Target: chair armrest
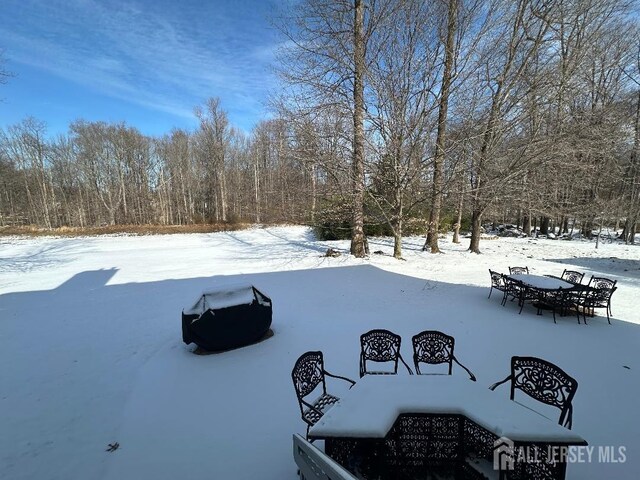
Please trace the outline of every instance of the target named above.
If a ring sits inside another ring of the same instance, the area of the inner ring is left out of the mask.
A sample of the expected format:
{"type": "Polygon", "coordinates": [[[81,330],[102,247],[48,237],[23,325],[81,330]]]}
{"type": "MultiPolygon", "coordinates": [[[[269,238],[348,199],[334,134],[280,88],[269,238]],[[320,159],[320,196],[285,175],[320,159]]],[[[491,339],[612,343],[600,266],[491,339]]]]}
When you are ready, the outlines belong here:
{"type": "Polygon", "coordinates": [[[402,356],[402,355],[399,354],[398,356],[403,365],[405,366],[407,370],[410,375],[413,375],[413,372],[406,362],[404,360],[402,356]]]}
{"type": "Polygon", "coordinates": [[[324,373],[326,375],[330,377],[343,380],[350,383],[351,385],[350,389],[356,382],[348,378],[332,374],[325,370],[324,373]]]}
{"type": "Polygon", "coordinates": [[[467,372],[470,378],[470,380],[475,381],[476,381],[476,377],[475,376],[467,367],[460,363],[456,357],[454,356],[452,356],[453,361],[454,361],[467,372]]]}
{"type": "Polygon", "coordinates": [[[494,384],[489,387],[489,389],[493,391],[497,387],[507,382],[507,381],[512,380],[512,376],[510,373],[510,375],[505,378],[505,379],[494,384]]]}

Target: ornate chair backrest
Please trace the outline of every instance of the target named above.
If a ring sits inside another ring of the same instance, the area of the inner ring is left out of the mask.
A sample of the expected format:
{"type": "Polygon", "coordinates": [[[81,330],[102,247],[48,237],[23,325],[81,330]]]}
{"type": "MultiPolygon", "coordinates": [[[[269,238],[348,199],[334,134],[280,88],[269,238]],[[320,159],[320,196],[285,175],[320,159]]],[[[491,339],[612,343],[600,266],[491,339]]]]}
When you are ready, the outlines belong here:
{"type": "Polygon", "coordinates": [[[323,359],[323,355],[321,351],[309,351],[300,356],[296,362],[292,371],[292,379],[301,410],[303,410],[302,401],[305,397],[315,390],[322,383],[323,394],[326,393],[325,373],[323,359]]]}
{"type": "Polygon", "coordinates": [[[595,306],[601,306],[603,307],[609,303],[613,293],[618,287],[613,287],[611,288],[599,288],[585,291],[584,298],[586,302],[586,305],[590,307],[595,306]]]}
{"type": "Polygon", "coordinates": [[[490,274],[491,278],[492,287],[501,290],[505,288],[505,282],[503,274],[489,269],[490,274]]]}
{"type": "Polygon", "coordinates": [[[509,271],[511,275],[522,274],[529,274],[529,272],[528,267],[519,267],[515,266],[517,267],[509,267],[509,271]]]}
{"type": "Polygon", "coordinates": [[[360,377],[367,373],[366,364],[367,361],[383,362],[393,362],[393,372],[397,374],[398,361],[400,354],[401,337],[385,329],[375,329],[361,335],[360,340],[361,345],[360,366],[360,377]]]}
{"type": "Polygon", "coordinates": [[[598,277],[592,276],[590,280],[588,285],[591,287],[602,290],[612,290],[615,286],[618,280],[613,280],[603,277],[598,277]]]}
{"type": "Polygon", "coordinates": [[[592,276],[589,282],[588,286],[593,288],[585,291],[584,299],[588,307],[589,306],[604,306],[609,305],[612,294],[617,289],[616,285],[617,281],[602,277],[596,277],[592,276]]]}
{"type": "Polygon", "coordinates": [[[561,277],[562,279],[572,283],[574,283],[578,284],[582,282],[584,275],[585,274],[577,271],[573,271],[565,269],[561,277]]]}
{"type": "Polygon", "coordinates": [[[513,356],[511,363],[511,400],[514,400],[515,389],[521,390],[529,396],[545,404],[559,408],[561,412],[559,423],[571,429],[572,415],[572,400],[576,392],[578,385],[577,381],[557,366],[540,358],[532,357],[521,357],[513,356]]]}
{"type": "Polygon", "coordinates": [[[449,363],[448,375],[452,373],[452,366],[455,340],[454,338],[441,332],[428,330],[420,333],[412,337],[412,341],[414,353],[413,357],[416,373],[420,374],[419,363],[436,364],[449,363]]]}

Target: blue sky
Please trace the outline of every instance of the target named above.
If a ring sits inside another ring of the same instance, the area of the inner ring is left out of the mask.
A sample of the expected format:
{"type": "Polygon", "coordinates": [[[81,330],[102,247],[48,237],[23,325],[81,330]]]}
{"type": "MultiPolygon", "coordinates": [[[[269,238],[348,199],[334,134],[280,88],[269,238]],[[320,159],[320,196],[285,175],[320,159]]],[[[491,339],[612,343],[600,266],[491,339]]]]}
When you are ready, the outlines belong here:
{"type": "Polygon", "coordinates": [[[6,85],[0,85],[0,128],[16,123],[29,115],[46,122],[51,135],[64,132],[71,121],[80,118],[93,121],[125,122],[150,135],[160,135],[175,127],[191,129],[196,125],[192,109],[211,96],[220,97],[224,109],[228,111],[231,123],[248,132],[259,119],[267,117],[266,100],[276,81],[270,69],[280,36],[269,24],[269,17],[277,6],[271,0],[0,0],[0,49],[4,50],[5,68],[15,75],[6,85]]]}

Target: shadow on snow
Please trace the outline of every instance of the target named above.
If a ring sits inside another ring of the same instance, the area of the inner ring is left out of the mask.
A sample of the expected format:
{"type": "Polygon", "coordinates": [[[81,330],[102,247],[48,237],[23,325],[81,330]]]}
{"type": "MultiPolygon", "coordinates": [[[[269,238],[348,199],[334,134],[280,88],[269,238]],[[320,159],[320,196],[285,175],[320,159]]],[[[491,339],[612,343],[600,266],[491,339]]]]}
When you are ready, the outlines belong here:
{"type": "MultiPolygon", "coordinates": [[[[193,477],[204,474],[211,478],[296,478],[291,452],[291,433],[304,431],[289,374],[297,356],[308,350],[323,350],[327,370],[358,379],[359,334],[374,328],[386,328],[403,336],[402,355],[411,360],[411,335],[431,328],[455,336],[457,357],[477,375],[479,385],[489,385],[507,375],[511,355],[536,355],[557,364],[580,382],[574,405],[574,428],[593,445],[625,445],[640,451],[635,425],[636,398],[639,393],[637,346],[640,342],[640,326],[616,318],[614,295],[612,326],[601,316],[589,320],[589,325],[578,325],[575,317],[559,318],[556,326],[549,311],[538,317],[533,307],[526,307],[520,316],[515,302],[500,306],[501,291],[487,299],[489,288],[424,280],[388,272],[368,265],[106,285],[118,270],[112,269],[81,272],[53,290],[11,293],[0,296],[0,361],[11,366],[3,380],[2,409],[13,414],[2,417],[1,430],[14,440],[3,453],[5,461],[0,473],[5,478],[47,477],[53,465],[60,465],[60,478],[124,478],[133,471],[145,471],[148,478],[193,477]],[[273,339],[219,355],[199,357],[181,342],[180,312],[206,288],[241,282],[251,283],[273,299],[273,339]],[[123,446],[117,455],[104,458],[104,445],[116,440],[123,446]],[[241,462],[250,451],[252,462],[241,462]]],[[[626,465],[571,465],[569,478],[632,477],[639,459],[630,457],[626,465]]],[[[508,388],[495,393],[508,397],[508,388]]]]}

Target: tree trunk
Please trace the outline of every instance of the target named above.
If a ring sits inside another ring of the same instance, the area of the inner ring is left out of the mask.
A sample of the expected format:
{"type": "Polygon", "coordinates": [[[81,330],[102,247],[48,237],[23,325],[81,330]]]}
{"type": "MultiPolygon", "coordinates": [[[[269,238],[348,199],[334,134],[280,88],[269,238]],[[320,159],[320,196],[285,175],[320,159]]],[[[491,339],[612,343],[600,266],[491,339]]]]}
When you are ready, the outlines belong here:
{"type": "Polygon", "coordinates": [[[353,143],[353,185],[351,254],[360,258],[366,256],[364,233],[364,123],[364,68],[365,68],[363,27],[364,23],[364,6],[362,0],[354,0],[355,7],[354,14],[354,84],[353,91],[354,105],[353,120],[354,124],[353,143]]]}
{"type": "Polygon", "coordinates": [[[479,254],[480,252],[479,246],[481,230],[481,212],[478,208],[474,208],[472,214],[472,229],[469,250],[471,252],[479,254]]]}
{"type": "Polygon", "coordinates": [[[542,218],[541,216],[540,227],[540,234],[545,235],[547,235],[549,231],[549,225],[550,221],[549,217],[545,216],[543,216],[542,218]]]}
{"type": "Polygon", "coordinates": [[[311,168],[311,221],[312,225],[315,221],[316,207],[317,186],[316,169],[315,163],[311,168]]]}
{"type": "Polygon", "coordinates": [[[398,220],[394,229],[394,251],[393,256],[397,259],[402,259],[402,234],[403,224],[401,216],[398,220]]]}
{"type": "Polygon", "coordinates": [[[445,155],[446,133],[448,104],[452,74],[452,70],[455,51],[455,37],[458,0],[449,0],[447,27],[447,35],[445,49],[445,57],[438,117],[438,123],[434,163],[434,174],[432,192],[432,206],[430,214],[428,235],[423,250],[430,248],[432,253],[440,253],[438,242],[438,235],[443,189],[444,185],[443,172],[445,155]]]}
{"type": "Polygon", "coordinates": [[[530,236],[532,227],[531,222],[531,216],[532,215],[528,214],[524,217],[523,224],[523,232],[528,236],[530,236]]]}
{"type": "Polygon", "coordinates": [[[394,236],[394,258],[398,259],[402,259],[402,245],[403,223],[403,218],[404,212],[401,192],[397,192],[397,198],[396,203],[398,207],[395,213],[394,218],[391,222],[394,236]]]}
{"type": "Polygon", "coordinates": [[[226,222],[228,218],[227,209],[228,211],[227,204],[226,181],[225,169],[224,164],[224,158],[221,167],[220,165],[221,170],[219,173],[220,195],[221,215],[223,222],[226,222]]]}
{"type": "MultiPolygon", "coordinates": [[[[638,210],[638,205],[636,204],[640,199],[640,195],[638,191],[638,163],[640,155],[640,88],[637,93],[636,107],[634,127],[634,145],[632,151],[630,160],[629,171],[627,175],[630,186],[629,199],[629,203],[627,211],[627,222],[631,228],[625,228],[630,238],[629,243],[633,244],[635,241],[635,224],[637,220],[638,210]]],[[[626,238],[624,243],[627,243],[626,238]]]]}
{"type": "Polygon", "coordinates": [[[259,177],[258,166],[258,160],[257,156],[254,165],[254,188],[255,210],[256,222],[260,224],[260,197],[259,193],[260,189],[259,177]]]}
{"type": "Polygon", "coordinates": [[[464,197],[464,191],[461,191],[459,200],[458,205],[458,210],[456,223],[454,224],[453,243],[460,244],[459,235],[461,225],[464,197]]]}

